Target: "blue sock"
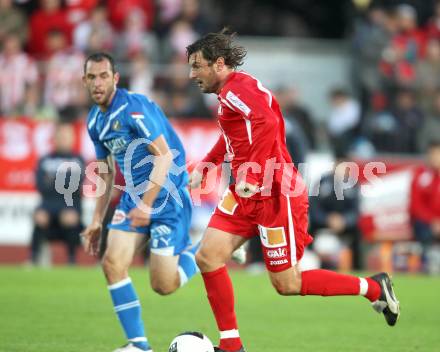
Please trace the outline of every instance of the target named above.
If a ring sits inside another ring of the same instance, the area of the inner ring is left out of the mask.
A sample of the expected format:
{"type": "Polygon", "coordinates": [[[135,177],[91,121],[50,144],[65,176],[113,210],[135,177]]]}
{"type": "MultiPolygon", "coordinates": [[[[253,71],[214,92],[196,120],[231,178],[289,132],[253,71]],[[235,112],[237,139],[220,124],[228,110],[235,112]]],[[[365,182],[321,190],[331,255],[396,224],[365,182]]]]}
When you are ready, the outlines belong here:
{"type": "Polygon", "coordinates": [[[179,258],[178,265],[178,269],[180,280],[180,287],[184,286],[195,274],[199,272],[199,268],[197,266],[195,259],[195,254],[200,246],[200,242],[195,245],[187,249],[181,253],[179,258]]]}
{"type": "Polygon", "coordinates": [[[110,292],[114,307],[127,338],[135,346],[146,351],[150,349],[145,333],[144,326],[141,315],[141,306],[130,278],[127,278],[119,282],[108,286],[110,292]]]}

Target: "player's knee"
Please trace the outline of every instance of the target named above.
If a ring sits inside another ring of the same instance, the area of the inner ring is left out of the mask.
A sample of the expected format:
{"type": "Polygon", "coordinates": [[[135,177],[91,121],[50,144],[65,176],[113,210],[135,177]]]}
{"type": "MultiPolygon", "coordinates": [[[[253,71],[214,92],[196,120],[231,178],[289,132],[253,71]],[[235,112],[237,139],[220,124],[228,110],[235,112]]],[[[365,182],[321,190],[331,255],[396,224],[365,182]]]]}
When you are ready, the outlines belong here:
{"type": "Polygon", "coordinates": [[[171,294],[177,290],[178,286],[170,282],[152,279],[151,284],[152,289],[158,294],[162,296],[165,296],[171,294]]]}
{"type": "Polygon", "coordinates": [[[204,251],[203,250],[199,250],[196,254],[195,256],[197,265],[199,267],[202,272],[208,270],[209,270],[212,265],[212,260],[208,254],[204,251]]]}
{"type": "Polygon", "coordinates": [[[106,253],[102,260],[102,266],[103,270],[108,282],[113,283],[117,282],[123,279],[128,276],[127,268],[118,261],[116,257],[112,254],[106,253]]]}
{"type": "Polygon", "coordinates": [[[301,290],[301,280],[299,279],[296,279],[292,280],[273,280],[272,283],[278,294],[285,296],[296,295],[300,294],[301,290]]]}

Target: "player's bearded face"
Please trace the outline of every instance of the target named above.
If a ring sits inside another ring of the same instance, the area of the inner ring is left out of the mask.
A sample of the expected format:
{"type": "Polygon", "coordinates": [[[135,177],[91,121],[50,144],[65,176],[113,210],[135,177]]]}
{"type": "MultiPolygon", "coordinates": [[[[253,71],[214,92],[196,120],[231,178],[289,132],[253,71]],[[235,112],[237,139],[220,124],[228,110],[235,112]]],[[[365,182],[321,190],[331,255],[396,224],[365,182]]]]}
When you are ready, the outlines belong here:
{"type": "Polygon", "coordinates": [[[86,72],[83,80],[87,88],[92,99],[97,105],[102,106],[108,106],[113,93],[114,93],[119,78],[119,74],[113,72],[110,63],[106,60],[98,62],[94,62],[90,61],[87,63],[86,72]]]}
{"type": "Polygon", "coordinates": [[[189,59],[189,63],[191,67],[190,72],[190,78],[195,81],[203,93],[213,93],[217,92],[220,85],[220,83],[213,65],[209,63],[206,59],[204,59],[201,53],[198,52],[191,55],[189,59]]]}

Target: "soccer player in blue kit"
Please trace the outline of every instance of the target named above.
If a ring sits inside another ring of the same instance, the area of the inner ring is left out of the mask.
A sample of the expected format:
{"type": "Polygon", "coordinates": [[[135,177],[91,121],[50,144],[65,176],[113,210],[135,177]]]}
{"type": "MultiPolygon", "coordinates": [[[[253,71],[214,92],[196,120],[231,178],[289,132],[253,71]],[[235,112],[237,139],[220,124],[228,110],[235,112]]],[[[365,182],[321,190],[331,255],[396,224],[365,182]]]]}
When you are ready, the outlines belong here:
{"type": "Polygon", "coordinates": [[[113,58],[105,53],[94,53],[85,60],[83,82],[95,104],[90,111],[88,118],[88,132],[94,144],[98,161],[97,201],[92,221],[82,234],[86,251],[93,255],[97,254],[103,219],[108,206],[113,185],[113,157],[124,175],[126,187],[109,227],[108,244],[102,260],[102,265],[115,310],[129,343],[114,352],[125,352],[152,351],[145,333],[140,304],[132,282],[128,275],[128,269],[137,250],[150,238],[150,279],[153,290],[162,295],[170,294],[182,286],[198,272],[194,256],[199,245],[191,246],[189,232],[192,210],[192,203],[187,189],[188,177],[185,165],[185,153],[181,142],[162,111],[156,104],[144,96],[116,87],[120,76],[115,70],[113,58]]]}

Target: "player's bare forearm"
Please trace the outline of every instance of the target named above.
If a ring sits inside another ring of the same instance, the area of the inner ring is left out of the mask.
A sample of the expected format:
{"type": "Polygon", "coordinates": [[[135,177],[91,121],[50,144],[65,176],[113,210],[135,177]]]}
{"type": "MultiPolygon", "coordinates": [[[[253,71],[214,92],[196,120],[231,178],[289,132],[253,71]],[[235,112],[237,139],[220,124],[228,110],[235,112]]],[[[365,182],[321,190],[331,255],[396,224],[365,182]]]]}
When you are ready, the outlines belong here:
{"type": "Polygon", "coordinates": [[[215,164],[216,165],[218,165],[224,161],[224,158],[227,151],[226,150],[226,144],[223,136],[220,136],[218,140],[214,146],[210,150],[202,161],[203,162],[211,162],[215,164]]]}
{"type": "Polygon", "coordinates": [[[150,175],[150,181],[145,192],[143,197],[143,201],[148,207],[152,207],[161,189],[165,183],[168,176],[168,173],[172,164],[173,156],[171,152],[164,155],[156,156],[154,160],[154,165],[152,171],[150,175]]]}
{"type": "Polygon", "coordinates": [[[102,223],[109,205],[111,197],[112,190],[114,182],[114,166],[112,157],[102,161],[108,165],[107,172],[103,172],[99,171],[97,181],[97,192],[96,204],[93,217],[93,222],[98,223],[102,223]]]}

